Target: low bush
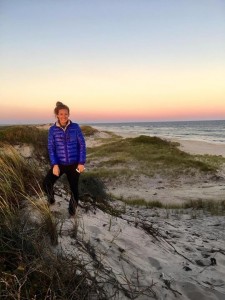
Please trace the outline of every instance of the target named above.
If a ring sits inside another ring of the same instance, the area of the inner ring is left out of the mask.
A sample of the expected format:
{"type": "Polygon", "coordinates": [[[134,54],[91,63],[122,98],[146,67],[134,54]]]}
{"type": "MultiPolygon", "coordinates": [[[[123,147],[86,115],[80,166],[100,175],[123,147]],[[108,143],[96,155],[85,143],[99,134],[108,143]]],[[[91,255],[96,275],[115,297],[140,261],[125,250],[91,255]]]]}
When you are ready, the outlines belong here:
{"type": "Polygon", "coordinates": [[[98,132],[99,132],[98,130],[88,125],[82,125],[81,127],[82,133],[86,136],[91,136],[97,133],[98,132]]]}
{"type": "Polygon", "coordinates": [[[181,174],[193,174],[193,171],[208,173],[215,173],[220,165],[225,161],[225,159],[221,157],[216,159],[203,156],[191,155],[178,149],[177,144],[156,137],[140,136],[139,137],[122,139],[108,143],[89,149],[89,153],[88,160],[97,161],[100,157],[104,157],[104,159],[101,163],[101,167],[104,168],[104,161],[106,166],[113,168],[116,164],[111,163],[111,167],[109,162],[120,161],[122,156],[124,158],[123,163],[124,163],[123,167],[127,166],[128,169],[131,165],[136,165],[136,173],[152,176],[155,173],[161,173],[165,174],[170,173],[177,177],[181,174]]]}

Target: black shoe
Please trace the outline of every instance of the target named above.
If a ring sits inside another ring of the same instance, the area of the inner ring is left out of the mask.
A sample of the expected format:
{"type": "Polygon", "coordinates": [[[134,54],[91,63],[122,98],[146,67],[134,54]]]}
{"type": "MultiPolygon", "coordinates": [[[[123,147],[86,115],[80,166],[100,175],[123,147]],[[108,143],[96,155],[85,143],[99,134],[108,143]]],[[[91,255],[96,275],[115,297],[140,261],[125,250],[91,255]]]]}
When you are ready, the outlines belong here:
{"type": "Polygon", "coordinates": [[[70,215],[73,216],[75,215],[78,204],[76,201],[75,202],[71,204],[70,202],[68,210],[70,215]]]}
{"type": "Polygon", "coordinates": [[[48,201],[49,204],[52,205],[55,203],[55,199],[53,198],[49,198],[48,201]]]}

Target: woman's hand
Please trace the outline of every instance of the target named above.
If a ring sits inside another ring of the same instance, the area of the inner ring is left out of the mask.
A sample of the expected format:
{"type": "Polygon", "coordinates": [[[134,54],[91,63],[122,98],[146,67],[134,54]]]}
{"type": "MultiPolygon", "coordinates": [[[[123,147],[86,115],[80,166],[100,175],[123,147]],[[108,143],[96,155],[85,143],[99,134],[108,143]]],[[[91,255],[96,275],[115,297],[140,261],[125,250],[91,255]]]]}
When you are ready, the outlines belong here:
{"type": "Polygon", "coordinates": [[[83,164],[78,164],[77,169],[78,172],[81,173],[85,170],[85,168],[83,164]]]}
{"type": "Polygon", "coordinates": [[[55,176],[59,176],[60,174],[60,170],[58,165],[54,165],[53,168],[53,173],[55,176]]]}

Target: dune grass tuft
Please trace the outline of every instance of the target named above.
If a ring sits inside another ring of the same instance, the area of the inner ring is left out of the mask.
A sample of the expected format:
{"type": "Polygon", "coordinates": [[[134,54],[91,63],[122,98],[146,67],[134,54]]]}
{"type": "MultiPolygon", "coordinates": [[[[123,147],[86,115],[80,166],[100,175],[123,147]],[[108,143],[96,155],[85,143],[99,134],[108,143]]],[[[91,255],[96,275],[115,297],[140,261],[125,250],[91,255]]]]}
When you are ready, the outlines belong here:
{"type": "Polygon", "coordinates": [[[31,204],[33,214],[38,211],[39,220],[38,224],[39,224],[41,232],[45,235],[49,237],[52,245],[57,245],[58,243],[58,231],[57,227],[59,222],[51,212],[48,205],[42,201],[38,201],[38,199],[33,199],[29,197],[27,199],[30,204],[31,204]]]}
{"type": "Polygon", "coordinates": [[[88,137],[89,136],[91,136],[99,132],[98,130],[88,125],[82,125],[81,128],[83,134],[88,137]]]}
{"type": "Polygon", "coordinates": [[[157,137],[139,136],[140,137],[122,139],[109,143],[95,147],[89,150],[88,160],[98,161],[102,156],[105,159],[99,163],[104,169],[104,161],[106,166],[113,168],[118,160],[119,162],[123,157],[123,167],[131,168],[134,164],[135,166],[136,173],[151,176],[157,173],[167,174],[168,173],[178,177],[181,174],[192,174],[195,169],[195,172],[215,173],[221,164],[225,162],[225,159],[222,157],[191,155],[178,149],[178,144],[176,143],[170,142],[157,137]]]}
{"type": "Polygon", "coordinates": [[[24,125],[18,126],[14,125],[16,126],[4,126],[0,127],[0,147],[4,147],[5,144],[8,144],[12,146],[17,145],[24,145],[22,144],[32,145],[34,150],[34,155],[38,160],[41,156],[46,162],[48,158],[47,145],[47,141],[48,131],[44,129],[40,129],[35,126],[31,125],[24,125]]]}
{"type": "Polygon", "coordinates": [[[190,200],[183,203],[177,204],[179,203],[164,203],[160,201],[147,201],[143,199],[120,199],[121,201],[127,205],[139,207],[144,207],[148,209],[154,208],[171,209],[172,209],[185,212],[187,209],[200,210],[210,213],[212,215],[225,215],[225,200],[215,201],[217,200],[204,200],[200,199],[196,200],[190,200]]]}
{"type": "Polygon", "coordinates": [[[74,259],[63,257],[53,249],[44,236],[41,224],[38,225],[25,215],[17,208],[12,209],[6,202],[1,201],[0,214],[0,251],[1,255],[0,274],[0,298],[4,300],[15,299],[57,299],[61,300],[78,299],[89,299],[89,295],[99,295],[100,299],[104,299],[103,293],[92,276],[86,270],[83,262],[79,258],[74,259]]]}
{"type": "Polygon", "coordinates": [[[38,181],[40,180],[41,174],[37,167],[31,163],[29,163],[22,158],[15,149],[11,146],[6,146],[0,149],[0,195],[5,201],[19,205],[22,200],[24,199],[24,195],[28,193],[34,194],[35,190],[39,190],[39,185],[38,181]]]}
{"type": "Polygon", "coordinates": [[[12,126],[4,126],[0,127],[0,141],[5,142],[7,142],[11,144],[18,144],[25,143],[32,144],[37,146],[41,146],[46,145],[48,132],[47,130],[39,129],[35,126],[31,125],[16,125],[12,126]]]}
{"type": "Polygon", "coordinates": [[[58,221],[53,215],[43,200],[43,194],[40,187],[41,174],[39,172],[37,166],[31,164],[29,160],[23,159],[14,148],[8,145],[0,148],[0,254],[0,298],[4,300],[25,299],[57,299],[61,300],[78,299],[88,299],[92,296],[97,296],[101,299],[105,299],[105,295],[102,289],[91,275],[86,269],[82,258],[74,258],[62,256],[57,250],[56,246],[58,241],[58,221]]]}

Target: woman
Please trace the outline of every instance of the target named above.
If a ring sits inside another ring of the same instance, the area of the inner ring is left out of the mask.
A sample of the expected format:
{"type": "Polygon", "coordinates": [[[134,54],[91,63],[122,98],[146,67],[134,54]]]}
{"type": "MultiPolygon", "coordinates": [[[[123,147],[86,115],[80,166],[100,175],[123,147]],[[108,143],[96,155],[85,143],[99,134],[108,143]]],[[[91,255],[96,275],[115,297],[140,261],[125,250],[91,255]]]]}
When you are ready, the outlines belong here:
{"type": "Polygon", "coordinates": [[[84,172],[84,166],[86,158],[86,147],[84,137],[78,124],[74,123],[69,120],[69,114],[70,112],[69,107],[60,102],[57,102],[54,112],[58,120],[54,125],[50,127],[48,137],[48,150],[51,164],[51,168],[47,174],[43,183],[45,193],[46,192],[49,204],[53,204],[55,203],[53,187],[58,178],[65,173],[67,176],[71,191],[71,197],[68,210],[70,215],[75,215],[76,210],[78,203],[78,185],[80,173],[84,172]]]}

